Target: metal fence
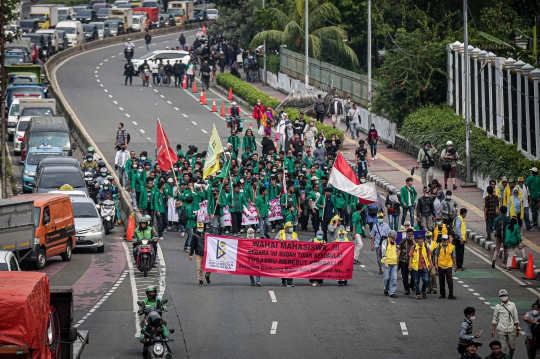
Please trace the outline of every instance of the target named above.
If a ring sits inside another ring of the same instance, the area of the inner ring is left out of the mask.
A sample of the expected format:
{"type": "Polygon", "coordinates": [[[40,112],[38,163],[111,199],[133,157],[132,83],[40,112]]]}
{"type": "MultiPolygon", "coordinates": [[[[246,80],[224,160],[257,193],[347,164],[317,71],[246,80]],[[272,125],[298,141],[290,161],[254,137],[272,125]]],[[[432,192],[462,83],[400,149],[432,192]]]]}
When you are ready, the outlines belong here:
{"type": "MultiPolygon", "coordinates": [[[[319,87],[332,84],[338,90],[338,94],[343,98],[350,96],[353,102],[357,103],[366,108],[368,107],[368,77],[327,63],[310,58],[309,61],[309,68],[310,86],[319,87]]],[[[280,71],[292,78],[300,80],[304,80],[304,55],[282,48],[280,54],[280,71]]],[[[372,93],[380,83],[376,81],[372,80],[372,93]]]]}
{"type": "Polygon", "coordinates": [[[500,138],[511,144],[515,144],[519,150],[530,159],[540,159],[540,89],[539,85],[540,71],[529,64],[509,58],[498,57],[493,53],[469,46],[469,74],[464,74],[464,44],[457,42],[447,45],[448,75],[448,86],[447,101],[448,105],[455,105],[455,113],[463,115],[465,106],[465,76],[469,76],[469,112],[471,122],[483,129],[490,135],[500,138]]]}

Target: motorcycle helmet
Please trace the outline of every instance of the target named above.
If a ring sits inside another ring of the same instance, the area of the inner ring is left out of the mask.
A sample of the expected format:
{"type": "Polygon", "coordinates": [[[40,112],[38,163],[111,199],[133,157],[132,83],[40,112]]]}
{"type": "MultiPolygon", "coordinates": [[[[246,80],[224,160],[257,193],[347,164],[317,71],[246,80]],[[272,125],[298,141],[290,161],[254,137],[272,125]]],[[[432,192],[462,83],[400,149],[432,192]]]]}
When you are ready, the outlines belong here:
{"type": "Polygon", "coordinates": [[[146,224],[147,227],[149,222],[144,216],[143,218],[141,218],[139,222],[139,226],[141,226],[141,224],[146,224]]]}
{"type": "Polygon", "coordinates": [[[108,190],[109,188],[110,183],[108,182],[110,181],[107,180],[103,181],[102,186],[103,184],[103,189],[108,190]]]}
{"type": "Polygon", "coordinates": [[[102,169],[101,167],[99,171],[100,175],[100,176],[105,177],[107,176],[108,172],[106,168],[104,167],[102,167],[102,169]]]}
{"type": "Polygon", "coordinates": [[[157,296],[157,294],[156,287],[153,285],[149,285],[146,289],[145,294],[146,292],[147,298],[151,301],[155,301],[157,296]]]}
{"type": "Polygon", "coordinates": [[[149,224],[151,222],[151,218],[150,215],[146,215],[142,218],[146,219],[146,220],[149,224]]]}
{"type": "Polygon", "coordinates": [[[146,319],[147,323],[153,326],[157,326],[161,325],[161,317],[158,312],[154,311],[153,311],[149,313],[147,318],[146,319]]]}
{"type": "Polygon", "coordinates": [[[103,161],[99,161],[98,164],[98,168],[105,168],[106,166],[105,162],[103,161]]]}
{"type": "Polygon", "coordinates": [[[86,159],[86,161],[91,162],[93,161],[93,155],[91,153],[87,153],[85,157],[86,159]]]}
{"type": "Polygon", "coordinates": [[[106,176],[106,179],[112,183],[113,179],[113,176],[109,174],[109,175],[106,176]]]}
{"type": "Polygon", "coordinates": [[[94,147],[90,146],[88,148],[88,152],[93,154],[95,151],[94,147]]]}
{"type": "Polygon", "coordinates": [[[132,40],[130,39],[129,37],[127,40],[128,42],[132,40]]]}

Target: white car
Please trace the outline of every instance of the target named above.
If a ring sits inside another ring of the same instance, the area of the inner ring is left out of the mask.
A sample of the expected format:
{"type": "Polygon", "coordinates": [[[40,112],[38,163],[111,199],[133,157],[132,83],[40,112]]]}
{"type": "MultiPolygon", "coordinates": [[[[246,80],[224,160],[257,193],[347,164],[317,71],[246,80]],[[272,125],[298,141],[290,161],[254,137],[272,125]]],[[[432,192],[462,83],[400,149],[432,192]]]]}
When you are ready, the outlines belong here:
{"type": "Polygon", "coordinates": [[[20,120],[18,121],[13,141],[14,147],[14,151],[15,155],[20,155],[22,150],[21,145],[22,142],[18,139],[24,137],[24,134],[28,126],[30,121],[29,120],[20,120]]]}
{"type": "Polygon", "coordinates": [[[89,25],[94,25],[97,27],[98,33],[98,37],[99,39],[103,39],[107,37],[110,37],[110,33],[109,31],[108,24],[106,24],[103,22],[90,22],[89,25]]]}
{"type": "Polygon", "coordinates": [[[169,63],[173,66],[176,60],[180,60],[183,64],[187,64],[190,59],[189,53],[186,51],[178,50],[158,50],[148,53],[137,59],[132,60],[135,70],[146,60],[149,64],[156,60],[163,60],[164,65],[168,59],[169,63]]]}
{"type": "Polygon", "coordinates": [[[8,139],[9,140],[13,140],[17,125],[19,118],[19,98],[13,98],[11,106],[9,110],[7,123],[8,139]]]}
{"type": "Polygon", "coordinates": [[[21,271],[19,264],[16,257],[13,252],[9,251],[2,251],[4,250],[0,251],[0,271],[21,271]]]}
{"type": "Polygon", "coordinates": [[[70,196],[75,222],[76,242],[77,240],[76,248],[96,248],[98,253],[104,253],[105,248],[104,246],[105,230],[102,224],[101,217],[92,199],[87,197],[77,196],[70,196]]]}
{"type": "Polygon", "coordinates": [[[217,9],[207,9],[207,18],[210,20],[217,20],[219,17],[219,13],[217,9]]]}
{"type": "Polygon", "coordinates": [[[115,1],[112,7],[112,8],[116,8],[120,5],[127,5],[131,6],[132,5],[128,2],[130,1],[121,0],[117,0],[119,1],[115,1]]]}

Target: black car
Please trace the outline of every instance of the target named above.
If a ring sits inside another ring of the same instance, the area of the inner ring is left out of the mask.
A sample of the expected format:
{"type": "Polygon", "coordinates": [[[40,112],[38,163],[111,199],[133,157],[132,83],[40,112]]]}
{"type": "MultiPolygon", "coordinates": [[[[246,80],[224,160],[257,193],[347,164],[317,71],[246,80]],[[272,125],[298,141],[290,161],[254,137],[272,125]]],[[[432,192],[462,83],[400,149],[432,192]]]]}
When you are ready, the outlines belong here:
{"type": "Polygon", "coordinates": [[[32,20],[24,20],[20,21],[20,28],[21,32],[26,33],[35,33],[39,28],[39,22],[36,18],[32,20]]]}
{"type": "Polygon", "coordinates": [[[97,21],[97,17],[96,12],[95,10],[79,10],[79,11],[75,13],[75,19],[79,21],[84,24],[85,23],[94,22],[92,21],[97,21]]]}
{"type": "Polygon", "coordinates": [[[98,19],[98,21],[104,21],[108,19],[109,8],[101,8],[99,10],[98,8],[96,15],[98,19]]]}
{"type": "Polygon", "coordinates": [[[88,194],[86,183],[84,179],[84,175],[80,168],[69,166],[56,166],[52,167],[44,167],[36,172],[35,182],[31,182],[29,186],[34,187],[33,193],[47,193],[52,190],[56,190],[65,184],[68,184],[74,188],[74,190],[79,190],[88,194]]]}
{"type": "Polygon", "coordinates": [[[59,52],[68,48],[68,43],[69,43],[66,32],[62,30],[57,30],[58,36],[58,40],[59,52]]]}
{"type": "Polygon", "coordinates": [[[194,24],[195,22],[199,22],[208,21],[207,13],[205,9],[197,9],[195,10],[194,11],[193,20],[194,24]]]}
{"type": "Polygon", "coordinates": [[[98,30],[96,25],[88,24],[83,24],[83,29],[85,36],[85,38],[86,42],[93,41],[99,39],[99,37],[98,30]]]}

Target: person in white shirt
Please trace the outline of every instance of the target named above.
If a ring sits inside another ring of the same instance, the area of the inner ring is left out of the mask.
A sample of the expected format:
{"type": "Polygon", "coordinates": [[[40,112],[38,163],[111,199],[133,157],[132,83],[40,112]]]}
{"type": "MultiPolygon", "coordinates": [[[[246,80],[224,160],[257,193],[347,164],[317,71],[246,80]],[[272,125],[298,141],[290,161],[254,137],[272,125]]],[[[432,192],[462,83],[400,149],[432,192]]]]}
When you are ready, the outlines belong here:
{"type": "Polygon", "coordinates": [[[126,59],[127,57],[127,51],[129,50],[133,50],[134,53],[135,45],[131,40],[132,39],[128,38],[126,43],[124,45],[125,51],[124,49],[126,59]]]}
{"type": "Polygon", "coordinates": [[[519,328],[519,318],[517,309],[514,303],[509,301],[508,292],[504,289],[499,290],[499,296],[501,303],[496,305],[494,311],[492,323],[493,325],[491,335],[491,337],[494,337],[496,328],[499,334],[499,340],[502,344],[501,348],[501,352],[506,353],[508,351],[512,359],[515,349],[515,342],[520,333],[519,328]]]}
{"type": "Polygon", "coordinates": [[[358,136],[359,138],[360,128],[360,124],[361,120],[360,115],[360,111],[355,103],[353,103],[352,108],[349,109],[347,113],[347,117],[349,118],[349,123],[351,135],[352,139],[355,139],[355,134],[357,138],[358,136]]]}
{"type": "Polygon", "coordinates": [[[124,144],[119,151],[117,151],[115,158],[115,170],[118,170],[118,173],[121,187],[122,186],[127,185],[127,176],[126,172],[125,165],[127,161],[130,157],[129,152],[126,151],[126,147],[124,144]]]}
{"type": "Polygon", "coordinates": [[[532,227],[529,216],[529,205],[531,202],[530,196],[530,192],[526,184],[525,185],[525,181],[524,177],[518,177],[518,186],[521,190],[522,194],[523,203],[524,223],[525,221],[526,229],[528,230],[532,229],[532,227]]]}
{"type": "Polygon", "coordinates": [[[158,60],[156,59],[154,59],[154,61],[151,65],[152,76],[153,80],[153,85],[157,85],[156,83],[156,79],[158,79],[159,73],[159,69],[158,60]]]}
{"type": "Polygon", "coordinates": [[[279,136],[278,152],[282,150],[286,151],[285,143],[286,135],[286,129],[287,125],[286,124],[288,120],[288,116],[285,112],[279,121],[279,122],[277,126],[277,132],[279,136]]]}
{"type": "Polygon", "coordinates": [[[197,39],[200,41],[204,35],[204,31],[203,33],[202,28],[199,28],[196,34],[197,39]]]}

